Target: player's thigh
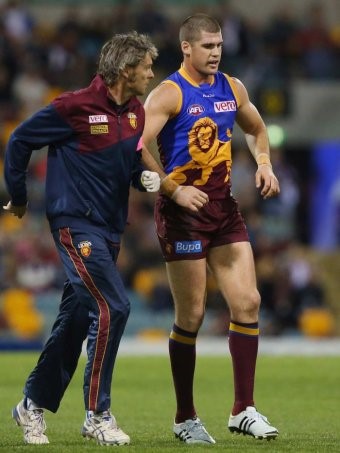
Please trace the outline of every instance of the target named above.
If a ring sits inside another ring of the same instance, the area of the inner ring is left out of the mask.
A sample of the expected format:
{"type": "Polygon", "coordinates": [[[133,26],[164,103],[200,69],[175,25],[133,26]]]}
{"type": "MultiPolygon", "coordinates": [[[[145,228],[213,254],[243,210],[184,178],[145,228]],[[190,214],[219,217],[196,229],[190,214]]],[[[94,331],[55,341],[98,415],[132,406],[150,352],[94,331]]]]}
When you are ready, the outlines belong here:
{"type": "Polygon", "coordinates": [[[255,269],[253,254],[250,243],[246,241],[228,244],[210,249],[208,255],[208,264],[216,280],[217,285],[231,308],[234,304],[238,304],[243,300],[248,300],[251,298],[257,298],[256,280],[255,269]]]}
{"type": "Polygon", "coordinates": [[[176,309],[182,312],[190,312],[196,308],[200,310],[204,307],[205,302],[206,282],[206,259],[191,260],[170,261],[166,265],[169,282],[176,309]]]}

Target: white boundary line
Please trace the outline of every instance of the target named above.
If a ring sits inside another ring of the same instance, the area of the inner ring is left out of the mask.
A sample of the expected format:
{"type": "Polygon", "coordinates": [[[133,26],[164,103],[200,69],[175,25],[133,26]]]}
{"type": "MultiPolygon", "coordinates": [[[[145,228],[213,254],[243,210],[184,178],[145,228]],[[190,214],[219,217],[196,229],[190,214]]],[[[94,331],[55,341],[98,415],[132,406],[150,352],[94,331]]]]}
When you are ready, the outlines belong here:
{"type": "MultiPolygon", "coordinates": [[[[259,348],[259,355],[265,355],[280,356],[284,355],[303,356],[340,356],[340,339],[311,339],[290,337],[288,338],[266,337],[260,339],[259,348]]],[[[130,356],[147,355],[168,355],[168,339],[166,338],[148,340],[138,337],[126,337],[122,339],[119,351],[120,355],[130,356]]],[[[197,339],[197,353],[201,355],[207,355],[216,356],[228,354],[229,356],[229,351],[226,339],[209,337],[203,337],[197,339]]]]}

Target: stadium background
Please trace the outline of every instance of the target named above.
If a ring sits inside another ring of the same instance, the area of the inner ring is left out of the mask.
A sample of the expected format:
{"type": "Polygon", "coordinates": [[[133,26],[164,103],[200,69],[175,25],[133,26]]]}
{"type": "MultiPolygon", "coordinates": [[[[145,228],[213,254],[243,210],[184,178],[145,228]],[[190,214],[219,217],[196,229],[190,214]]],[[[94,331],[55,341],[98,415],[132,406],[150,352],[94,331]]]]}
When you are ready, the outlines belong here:
{"type": "MultiPolygon", "coordinates": [[[[263,301],[260,323],[263,336],[289,339],[304,338],[337,338],[340,334],[340,259],[339,255],[340,237],[340,6],[339,0],[308,1],[245,0],[231,1],[99,1],[0,1],[0,164],[2,168],[5,147],[9,134],[17,124],[62,91],[76,89],[87,84],[95,72],[97,55],[102,43],[114,33],[134,29],[151,34],[161,53],[155,65],[155,85],[164,75],[177,69],[181,58],[178,47],[178,27],[183,18],[196,11],[211,13],[219,19],[224,30],[225,44],[221,69],[243,80],[266,122],[271,141],[273,165],[280,179],[282,192],[278,199],[262,202],[254,188],[254,164],[250,158],[242,135],[236,130],[233,154],[233,189],[247,222],[255,254],[259,287],[263,301]]],[[[64,276],[44,216],[44,181],[46,152],[34,152],[28,176],[30,207],[28,214],[21,221],[0,212],[0,349],[39,349],[46,338],[57,310],[64,276]]],[[[154,196],[131,191],[129,223],[126,229],[119,265],[131,298],[132,310],[126,333],[130,338],[165,339],[172,322],[172,304],[154,227],[152,215],[154,196]]],[[[207,316],[201,333],[208,337],[219,338],[225,335],[228,317],[214,282],[209,280],[207,316]]],[[[8,201],[2,177],[0,188],[2,205],[8,201]]]]}

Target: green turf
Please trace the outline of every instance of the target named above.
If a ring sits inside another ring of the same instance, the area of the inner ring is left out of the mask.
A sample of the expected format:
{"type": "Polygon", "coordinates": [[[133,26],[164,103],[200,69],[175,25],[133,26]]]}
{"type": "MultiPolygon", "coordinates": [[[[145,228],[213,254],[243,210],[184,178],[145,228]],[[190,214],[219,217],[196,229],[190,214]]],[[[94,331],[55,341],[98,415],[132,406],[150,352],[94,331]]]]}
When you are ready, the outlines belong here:
{"type": "MultiPolygon", "coordinates": [[[[340,366],[338,357],[266,357],[258,358],[256,397],[258,407],[280,431],[280,435],[276,441],[258,441],[247,436],[232,436],[226,429],[226,422],[232,401],[232,388],[230,359],[221,357],[198,357],[195,389],[197,410],[217,444],[213,446],[187,446],[175,439],[172,433],[172,421],[174,414],[174,398],[167,357],[119,357],[113,381],[112,398],[112,410],[121,426],[131,437],[132,445],[119,448],[132,453],[150,452],[150,453],[202,451],[251,452],[340,452],[340,418],[339,414],[340,394],[340,366]]],[[[57,414],[46,413],[50,446],[28,446],[23,444],[21,428],[16,427],[10,415],[11,409],[21,397],[21,391],[25,379],[35,362],[38,355],[30,353],[0,353],[0,421],[0,450],[8,452],[16,451],[72,453],[103,451],[103,447],[99,447],[92,441],[85,441],[79,434],[84,415],[82,399],[82,375],[85,361],[81,360],[76,374],[64,398],[57,414]]]]}

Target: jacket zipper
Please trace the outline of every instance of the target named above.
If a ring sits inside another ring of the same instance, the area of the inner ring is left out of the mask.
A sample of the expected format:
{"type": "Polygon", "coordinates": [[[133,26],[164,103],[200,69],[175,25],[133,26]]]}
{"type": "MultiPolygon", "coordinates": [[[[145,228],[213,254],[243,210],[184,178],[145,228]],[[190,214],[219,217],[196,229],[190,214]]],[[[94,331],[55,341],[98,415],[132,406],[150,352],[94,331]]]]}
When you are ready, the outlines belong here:
{"type": "Polygon", "coordinates": [[[120,144],[121,142],[122,135],[121,131],[122,133],[121,124],[121,114],[118,114],[117,118],[118,128],[118,140],[120,144]]]}

